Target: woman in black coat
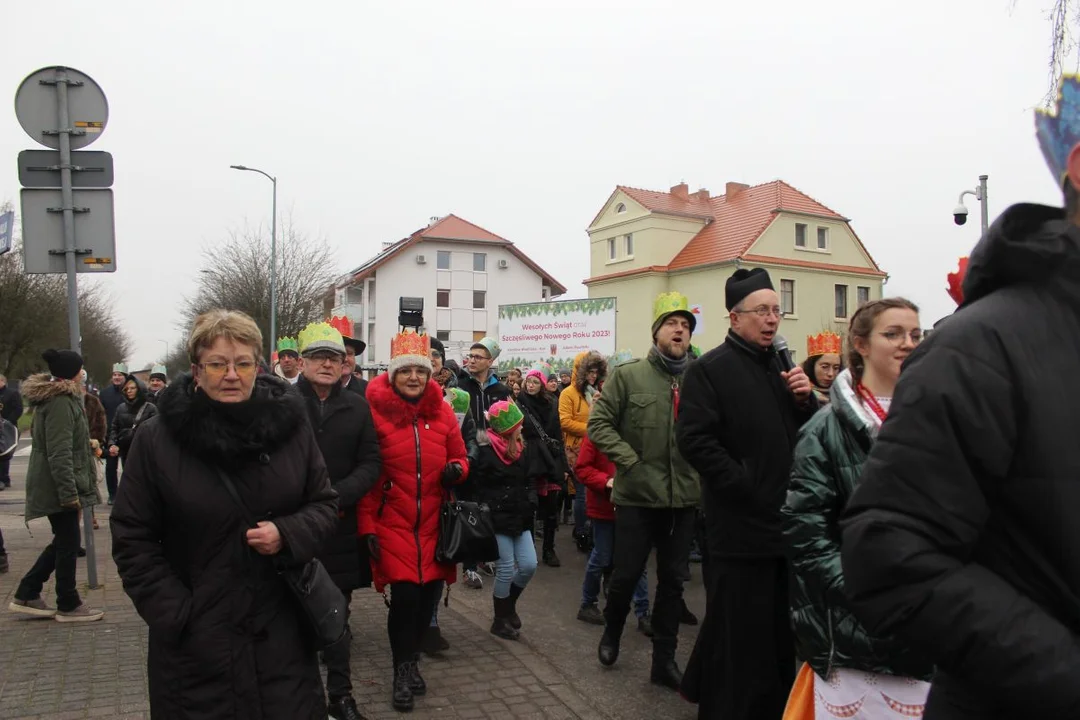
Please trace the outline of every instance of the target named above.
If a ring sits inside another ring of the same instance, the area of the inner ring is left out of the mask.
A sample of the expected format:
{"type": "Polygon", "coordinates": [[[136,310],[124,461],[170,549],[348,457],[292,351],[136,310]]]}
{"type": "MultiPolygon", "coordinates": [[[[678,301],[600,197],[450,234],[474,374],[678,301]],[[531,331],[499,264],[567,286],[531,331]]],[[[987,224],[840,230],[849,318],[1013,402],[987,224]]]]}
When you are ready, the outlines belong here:
{"type": "Polygon", "coordinates": [[[299,397],[274,375],[255,375],[262,333],[247,315],[218,309],[198,318],[188,342],[193,371],[166,389],[159,401],[159,415],[143,425],[134,441],[111,518],[114,558],[125,589],[149,627],[148,670],[151,712],[154,718],[291,720],[327,717],[314,641],[276,567],[309,562],[333,535],[338,523],[336,497],[299,397]],[[221,474],[229,473],[251,516],[264,519],[250,530],[222,481],[221,474]]]}
{"type": "Polygon", "coordinates": [[[557,402],[547,390],[544,374],[535,368],[527,373],[524,383],[524,391],[516,398],[524,413],[523,436],[525,440],[529,465],[529,473],[535,484],[538,502],[538,515],[543,527],[542,562],[548,566],[558,568],[561,564],[554,547],[561,496],[567,485],[567,470],[563,436],[558,413],[557,402]]]}
{"type": "Polygon", "coordinates": [[[137,426],[157,413],[157,409],[154,404],[147,401],[147,391],[145,385],[133,375],[127,375],[121,390],[125,402],[117,408],[110,425],[107,441],[110,455],[114,457],[119,456],[122,462],[126,462],[127,457],[137,426]]]}

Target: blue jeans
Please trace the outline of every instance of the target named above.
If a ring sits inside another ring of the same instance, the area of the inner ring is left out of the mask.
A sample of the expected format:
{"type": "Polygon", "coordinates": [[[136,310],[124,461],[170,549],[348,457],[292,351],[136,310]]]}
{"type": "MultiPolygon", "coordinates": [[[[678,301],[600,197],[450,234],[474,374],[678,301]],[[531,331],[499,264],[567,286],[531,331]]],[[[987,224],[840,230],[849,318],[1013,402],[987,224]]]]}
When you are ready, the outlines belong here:
{"type": "MultiPolygon", "coordinates": [[[[604,570],[612,564],[614,547],[615,529],[615,521],[592,519],[592,528],[594,545],[587,564],[582,590],[582,606],[597,604],[601,585],[601,580],[604,570]]],[[[639,619],[649,613],[647,570],[642,572],[633,593],[633,602],[635,614],[639,619]]]]}
{"type": "Polygon", "coordinates": [[[499,550],[499,557],[495,564],[494,597],[502,599],[509,596],[511,583],[521,588],[525,588],[537,569],[537,557],[532,532],[526,529],[520,536],[515,537],[497,533],[496,538],[499,550]]]}
{"type": "Polygon", "coordinates": [[[439,605],[445,590],[445,581],[440,580],[433,583],[438,588],[435,605],[433,611],[430,623],[430,627],[438,627],[438,613],[439,605]]]}
{"type": "Polygon", "coordinates": [[[574,528],[573,533],[575,537],[585,532],[587,523],[586,510],[586,494],[587,490],[583,483],[576,480],[574,484],[575,490],[573,505],[574,528]]]}

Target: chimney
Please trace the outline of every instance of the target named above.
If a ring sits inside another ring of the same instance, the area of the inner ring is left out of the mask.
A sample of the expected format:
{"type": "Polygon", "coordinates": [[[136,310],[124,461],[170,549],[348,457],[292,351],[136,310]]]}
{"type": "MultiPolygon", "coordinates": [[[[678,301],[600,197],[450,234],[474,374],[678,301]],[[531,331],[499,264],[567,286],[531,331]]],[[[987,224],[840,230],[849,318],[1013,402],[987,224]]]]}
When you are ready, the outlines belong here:
{"type": "Polygon", "coordinates": [[[688,201],[689,197],[688,186],[684,181],[670,189],[670,194],[676,198],[683,201],[688,201]]]}
{"type": "Polygon", "coordinates": [[[747,184],[735,182],[727,182],[725,192],[726,197],[728,200],[732,199],[742,192],[750,188],[747,184]]]}
{"type": "Polygon", "coordinates": [[[428,226],[429,228],[439,222],[441,218],[437,216],[432,216],[429,218],[429,222],[428,226]]]}
{"type": "Polygon", "coordinates": [[[695,194],[696,198],[701,201],[708,201],[710,198],[710,194],[708,190],[704,188],[700,188],[695,194]]]}

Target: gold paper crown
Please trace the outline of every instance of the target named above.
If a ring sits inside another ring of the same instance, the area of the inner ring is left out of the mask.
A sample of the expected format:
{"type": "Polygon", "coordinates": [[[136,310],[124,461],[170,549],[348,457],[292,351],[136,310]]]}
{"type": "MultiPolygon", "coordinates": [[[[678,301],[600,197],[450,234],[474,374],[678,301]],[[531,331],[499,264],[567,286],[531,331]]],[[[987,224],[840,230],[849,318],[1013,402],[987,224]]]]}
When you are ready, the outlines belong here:
{"type": "Polygon", "coordinates": [[[396,335],[391,342],[391,359],[401,356],[413,356],[429,358],[430,352],[430,337],[425,334],[421,334],[411,331],[406,331],[396,335]]]}
{"type": "Polygon", "coordinates": [[[842,343],[840,335],[829,331],[824,331],[816,336],[807,336],[807,355],[810,357],[827,354],[841,354],[841,349],[842,343]]]}
{"type": "Polygon", "coordinates": [[[338,352],[344,354],[344,345],[340,333],[328,324],[324,323],[311,323],[298,334],[300,352],[304,353],[310,350],[325,349],[338,352]]]}

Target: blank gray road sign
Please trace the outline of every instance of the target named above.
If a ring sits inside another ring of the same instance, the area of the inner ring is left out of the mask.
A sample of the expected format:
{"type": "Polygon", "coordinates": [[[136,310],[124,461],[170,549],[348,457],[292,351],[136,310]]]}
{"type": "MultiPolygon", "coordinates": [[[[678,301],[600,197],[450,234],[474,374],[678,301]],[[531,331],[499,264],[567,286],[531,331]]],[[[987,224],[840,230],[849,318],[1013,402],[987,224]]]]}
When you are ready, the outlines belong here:
{"type": "MultiPolygon", "coordinates": [[[[22,231],[25,271],[29,273],[65,273],[64,240],[61,189],[23,189],[21,193],[22,231]]],[[[112,272],[116,271],[113,202],[113,192],[109,189],[74,189],[73,198],[76,247],[79,253],[76,257],[76,268],[78,273],[112,272]]]]}
{"type": "Polygon", "coordinates": [[[94,142],[104,130],[108,119],[108,106],[104,93],[94,80],[78,70],[54,66],[40,69],[24,79],[17,90],[15,102],[16,114],[21,125],[33,140],[53,149],[59,149],[59,136],[53,133],[58,130],[58,99],[56,85],[42,84],[42,81],[50,82],[56,79],[58,69],[63,69],[69,79],[83,84],[68,86],[68,105],[71,128],[74,132],[70,138],[70,146],[72,150],[84,147],[94,142]]]}
{"type": "MultiPolygon", "coordinates": [[[[57,188],[61,187],[60,162],[60,152],[51,150],[23,150],[18,157],[18,167],[20,183],[23,187],[36,188],[57,188]]],[[[101,151],[73,151],[71,162],[76,169],[72,169],[72,187],[77,188],[107,188],[113,185],[113,159],[110,153],[101,151]]]]}

